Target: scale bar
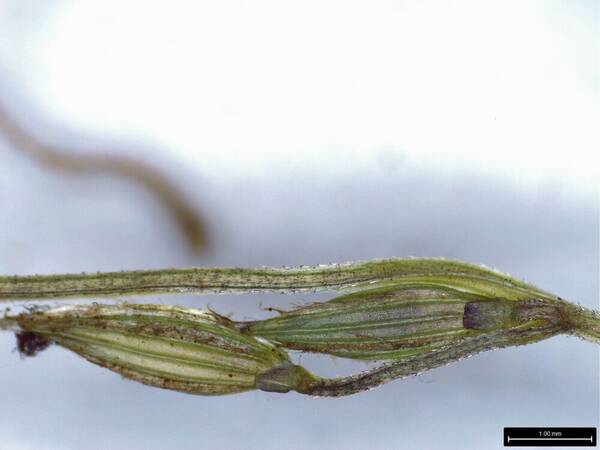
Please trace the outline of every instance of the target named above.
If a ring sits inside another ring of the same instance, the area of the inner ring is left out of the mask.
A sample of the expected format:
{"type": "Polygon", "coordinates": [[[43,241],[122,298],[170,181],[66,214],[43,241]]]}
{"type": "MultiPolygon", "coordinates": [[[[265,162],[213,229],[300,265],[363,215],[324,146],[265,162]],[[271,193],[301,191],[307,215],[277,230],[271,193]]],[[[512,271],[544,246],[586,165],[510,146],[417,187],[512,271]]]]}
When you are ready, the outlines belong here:
{"type": "Polygon", "coordinates": [[[584,441],[588,441],[593,442],[593,437],[579,438],[518,438],[507,436],[507,439],[510,443],[511,439],[513,441],[556,441],[567,440],[584,441]]]}
{"type": "Polygon", "coordinates": [[[508,427],[504,429],[504,447],[562,447],[566,446],[573,447],[597,447],[597,429],[590,427],[586,428],[564,427],[542,427],[536,428],[516,427],[512,428],[508,427]]]}

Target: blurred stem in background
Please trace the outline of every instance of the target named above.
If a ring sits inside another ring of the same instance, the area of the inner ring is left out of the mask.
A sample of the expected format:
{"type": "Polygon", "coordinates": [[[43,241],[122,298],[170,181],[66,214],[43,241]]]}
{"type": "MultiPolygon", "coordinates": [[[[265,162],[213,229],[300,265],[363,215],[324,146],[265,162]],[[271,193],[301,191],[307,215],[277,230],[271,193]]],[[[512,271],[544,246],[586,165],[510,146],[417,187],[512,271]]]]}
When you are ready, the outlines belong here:
{"type": "Polygon", "coordinates": [[[20,126],[4,106],[0,103],[0,135],[17,150],[27,155],[48,168],[76,174],[100,174],[111,175],[126,178],[145,187],[162,203],[164,207],[176,221],[190,248],[195,252],[201,252],[207,249],[208,243],[207,226],[204,218],[192,205],[178,188],[163,174],[155,168],[141,161],[132,159],[125,156],[96,154],[85,155],[73,150],[67,150],[51,145],[43,143],[20,126]]]}

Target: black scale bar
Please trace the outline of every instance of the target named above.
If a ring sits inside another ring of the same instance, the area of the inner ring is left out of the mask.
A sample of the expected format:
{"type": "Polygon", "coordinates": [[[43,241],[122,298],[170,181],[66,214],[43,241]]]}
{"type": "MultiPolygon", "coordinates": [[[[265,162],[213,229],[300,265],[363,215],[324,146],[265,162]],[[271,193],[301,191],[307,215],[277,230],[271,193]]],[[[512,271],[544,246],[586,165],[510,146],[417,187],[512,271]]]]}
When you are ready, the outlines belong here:
{"type": "Polygon", "coordinates": [[[555,446],[568,447],[596,447],[597,429],[592,427],[588,428],[578,427],[547,427],[531,428],[520,427],[516,428],[504,428],[504,447],[529,447],[533,446],[542,447],[550,447],[555,446]]]}

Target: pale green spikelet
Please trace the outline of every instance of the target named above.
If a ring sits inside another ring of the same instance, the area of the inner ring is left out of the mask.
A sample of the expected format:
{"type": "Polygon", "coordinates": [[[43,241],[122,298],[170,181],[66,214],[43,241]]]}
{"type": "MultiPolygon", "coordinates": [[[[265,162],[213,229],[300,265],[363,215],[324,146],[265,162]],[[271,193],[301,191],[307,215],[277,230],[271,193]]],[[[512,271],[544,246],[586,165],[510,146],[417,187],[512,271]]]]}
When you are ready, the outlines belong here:
{"type": "Polygon", "coordinates": [[[396,360],[432,351],[462,340],[480,336],[498,329],[532,330],[537,328],[536,341],[560,332],[565,328],[557,308],[562,302],[539,296],[534,290],[529,297],[523,296],[521,291],[504,299],[481,293],[482,287],[488,292],[492,291],[480,281],[475,292],[469,292],[464,283],[452,289],[453,279],[449,277],[438,285],[423,283],[414,283],[361,291],[336,298],[327,302],[300,307],[274,318],[237,325],[242,332],[267,339],[282,347],[302,351],[326,353],[343,357],[368,360],[396,360]]]}
{"type": "Polygon", "coordinates": [[[215,395],[234,393],[255,389],[257,375],[270,369],[289,362],[287,354],[265,342],[250,336],[243,336],[232,326],[229,320],[213,313],[162,305],[141,305],[124,304],[118,305],[73,306],[23,314],[15,318],[19,327],[26,332],[43,337],[75,352],[94,363],[119,373],[125,377],[150,385],[194,394],[215,395]]]}

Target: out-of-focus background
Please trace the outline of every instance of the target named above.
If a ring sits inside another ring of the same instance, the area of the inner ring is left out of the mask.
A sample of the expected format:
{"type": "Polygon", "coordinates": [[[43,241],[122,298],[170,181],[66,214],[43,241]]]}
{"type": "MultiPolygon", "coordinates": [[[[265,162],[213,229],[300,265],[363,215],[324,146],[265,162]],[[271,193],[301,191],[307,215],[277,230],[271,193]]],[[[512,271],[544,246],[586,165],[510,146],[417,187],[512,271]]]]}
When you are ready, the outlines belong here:
{"type": "MultiPolygon", "coordinates": [[[[122,175],[55,170],[0,134],[0,274],[51,273],[199,265],[218,266],[298,265],[401,256],[440,256],[493,266],[588,307],[599,308],[599,231],[598,182],[600,174],[598,1],[419,2],[387,1],[361,2],[329,1],[116,2],[5,0],[0,3],[0,105],[8,118],[37,141],[79,155],[125,156],[155,168],[176,188],[205,226],[207,246],[193,253],[168,209],[146,187],[122,175]]],[[[500,449],[504,426],[596,426],[600,421],[598,347],[572,338],[557,337],[535,345],[492,352],[345,399],[319,399],[257,392],[218,398],[198,397],[137,385],[55,346],[31,359],[19,358],[12,334],[0,334],[0,432],[2,449],[340,449],[372,448],[500,449]]],[[[260,305],[284,307],[323,296],[163,296],[144,300],[211,308],[238,318],[267,317],[260,305]]],[[[367,366],[338,359],[302,356],[301,362],[322,375],[347,374],[367,366]]]]}

